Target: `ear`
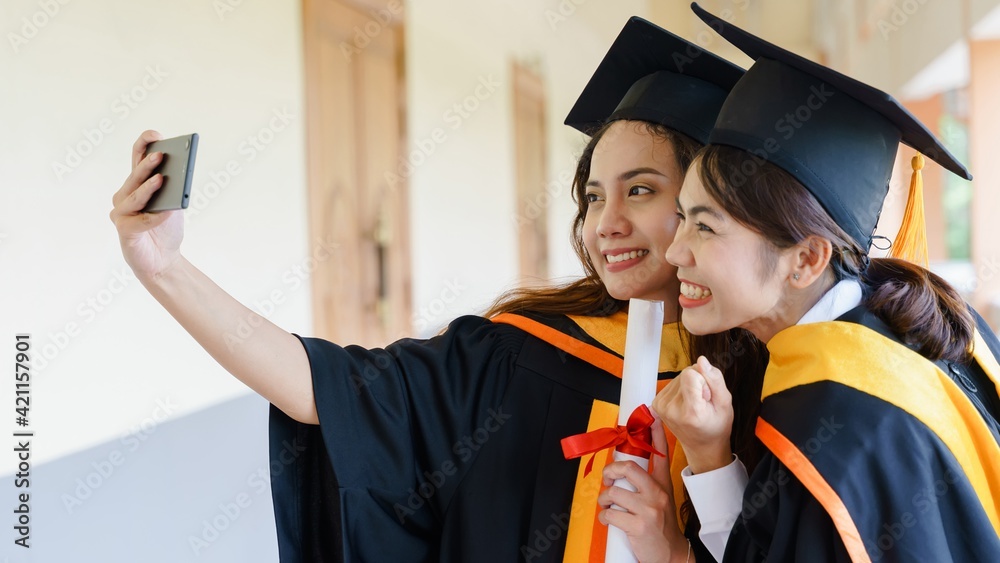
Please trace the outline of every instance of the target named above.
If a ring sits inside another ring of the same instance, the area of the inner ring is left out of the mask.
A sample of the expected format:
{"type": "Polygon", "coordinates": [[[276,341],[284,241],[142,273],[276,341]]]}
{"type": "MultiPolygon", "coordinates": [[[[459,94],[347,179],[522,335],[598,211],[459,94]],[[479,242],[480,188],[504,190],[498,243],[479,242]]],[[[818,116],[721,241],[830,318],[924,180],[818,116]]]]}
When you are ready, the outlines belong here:
{"type": "Polygon", "coordinates": [[[802,289],[811,285],[822,276],[830,262],[832,255],[832,243],[827,239],[815,235],[811,235],[791,249],[791,267],[788,281],[794,287],[802,289]]]}

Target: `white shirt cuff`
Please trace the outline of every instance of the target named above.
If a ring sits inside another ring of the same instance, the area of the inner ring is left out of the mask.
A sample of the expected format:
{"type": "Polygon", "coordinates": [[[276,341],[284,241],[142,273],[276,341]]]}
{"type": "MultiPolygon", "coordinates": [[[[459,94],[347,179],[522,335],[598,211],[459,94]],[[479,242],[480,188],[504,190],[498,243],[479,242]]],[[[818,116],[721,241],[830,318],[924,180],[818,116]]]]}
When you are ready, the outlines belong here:
{"type": "Polygon", "coordinates": [[[694,475],[688,466],[682,470],[681,475],[691,501],[701,524],[699,535],[702,542],[717,561],[722,560],[731,530],[742,510],[743,494],[748,482],[748,475],[745,467],[734,454],[734,461],[727,466],[711,471],[694,475]]]}

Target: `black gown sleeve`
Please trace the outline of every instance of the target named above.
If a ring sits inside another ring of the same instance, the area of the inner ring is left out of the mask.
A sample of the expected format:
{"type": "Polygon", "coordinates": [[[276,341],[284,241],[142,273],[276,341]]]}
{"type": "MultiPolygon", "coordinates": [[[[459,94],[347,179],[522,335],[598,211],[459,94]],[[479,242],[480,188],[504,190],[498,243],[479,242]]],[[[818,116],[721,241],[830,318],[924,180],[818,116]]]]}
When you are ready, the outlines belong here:
{"type": "Polygon", "coordinates": [[[429,340],[403,339],[384,348],[370,350],[354,346],[342,347],[320,339],[300,338],[310,361],[319,427],[297,424],[273,407],[270,431],[272,488],[281,560],[406,561],[433,560],[442,516],[478,449],[472,437],[503,424],[502,402],[525,332],[471,315],[455,320],[445,333],[429,340]],[[282,450],[294,450],[294,462],[285,465],[281,458],[282,450]]]}

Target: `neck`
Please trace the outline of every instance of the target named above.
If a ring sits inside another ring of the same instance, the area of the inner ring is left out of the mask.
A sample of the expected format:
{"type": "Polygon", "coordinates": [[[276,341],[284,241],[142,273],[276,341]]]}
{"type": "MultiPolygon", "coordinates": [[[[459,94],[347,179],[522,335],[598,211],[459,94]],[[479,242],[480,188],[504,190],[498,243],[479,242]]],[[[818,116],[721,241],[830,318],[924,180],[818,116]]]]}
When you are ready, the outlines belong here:
{"type": "Polygon", "coordinates": [[[680,320],[680,308],[678,299],[679,293],[671,298],[664,301],[664,312],[663,323],[665,324],[679,322],[680,320]]]}
{"type": "Polygon", "coordinates": [[[770,312],[741,326],[756,336],[759,340],[765,344],[779,332],[797,323],[835,284],[834,280],[823,276],[808,287],[801,289],[788,288],[785,293],[770,312]]]}

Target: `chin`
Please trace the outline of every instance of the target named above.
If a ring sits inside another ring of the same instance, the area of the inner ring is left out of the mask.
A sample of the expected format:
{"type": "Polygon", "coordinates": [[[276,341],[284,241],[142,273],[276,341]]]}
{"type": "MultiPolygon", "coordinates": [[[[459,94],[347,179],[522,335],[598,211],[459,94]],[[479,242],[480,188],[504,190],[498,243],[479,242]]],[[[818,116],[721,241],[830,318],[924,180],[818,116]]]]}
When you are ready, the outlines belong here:
{"type": "Polygon", "coordinates": [[[714,327],[710,323],[703,319],[699,319],[697,315],[694,315],[687,310],[682,309],[681,316],[681,321],[687,331],[693,335],[700,336],[722,332],[725,330],[714,327]]]}
{"type": "Polygon", "coordinates": [[[621,290],[621,288],[611,287],[606,286],[609,294],[613,298],[617,300],[623,301],[627,301],[637,296],[634,291],[621,290]]]}
{"type": "Polygon", "coordinates": [[[623,301],[628,301],[631,299],[639,299],[649,301],[664,301],[661,297],[644,293],[632,291],[628,292],[613,292],[609,291],[609,294],[615,299],[623,301]]]}

